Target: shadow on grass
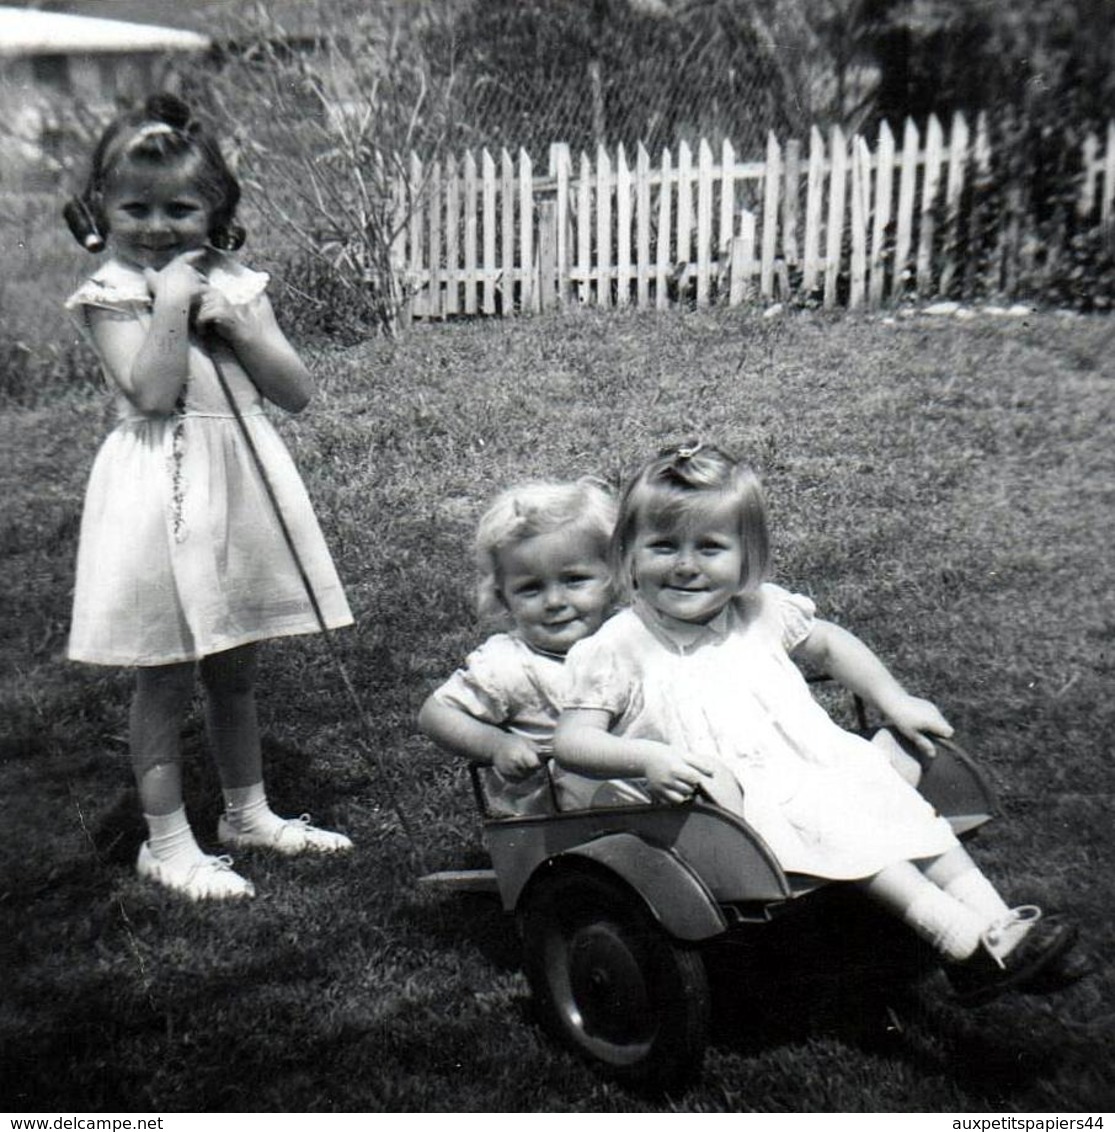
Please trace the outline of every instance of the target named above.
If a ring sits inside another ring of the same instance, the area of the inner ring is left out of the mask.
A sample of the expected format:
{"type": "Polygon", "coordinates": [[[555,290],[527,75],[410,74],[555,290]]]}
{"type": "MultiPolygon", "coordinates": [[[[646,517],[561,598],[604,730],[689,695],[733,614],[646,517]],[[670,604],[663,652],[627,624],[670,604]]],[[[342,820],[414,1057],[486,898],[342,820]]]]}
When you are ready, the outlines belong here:
{"type": "Polygon", "coordinates": [[[966,1010],[950,1002],[946,980],[929,948],[854,891],[836,886],[812,898],[807,907],[771,924],[758,926],[709,949],[706,960],[714,1002],[713,1042],[745,1057],[800,1045],[827,1036],[866,1054],[904,1062],[925,1078],[949,1078],[970,1095],[999,1106],[1032,1089],[1036,1078],[1054,1078],[1066,1056],[1040,1027],[1020,1025],[1014,998],[978,1011],[966,1010]]]}

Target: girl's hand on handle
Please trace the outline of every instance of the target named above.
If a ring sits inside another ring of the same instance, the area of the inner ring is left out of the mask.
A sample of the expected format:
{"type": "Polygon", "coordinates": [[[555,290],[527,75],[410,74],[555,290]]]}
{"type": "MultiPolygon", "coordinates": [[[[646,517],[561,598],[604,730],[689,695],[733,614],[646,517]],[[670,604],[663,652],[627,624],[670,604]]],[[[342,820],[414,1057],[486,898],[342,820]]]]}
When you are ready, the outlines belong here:
{"type": "Polygon", "coordinates": [[[144,278],[155,302],[173,302],[193,304],[208,286],[203,276],[196,266],[206,255],[206,249],[196,249],[177,256],[161,269],[144,268],[144,278]]]}
{"type": "Polygon", "coordinates": [[[494,768],[506,779],[513,781],[524,779],[541,767],[542,759],[534,745],[529,740],[517,735],[505,733],[501,741],[494,751],[492,761],[494,768]]]}
{"type": "Polygon", "coordinates": [[[886,704],[886,714],[888,721],[916,746],[928,758],[935,757],[936,751],[930,736],[935,735],[950,739],[955,731],[934,703],[926,700],[904,693],[886,704]]]}
{"type": "Polygon", "coordinates": [[[656,799],[676,804],[690,800],[702,784],[714,777],[715,768],[711,762],[662,744],[660,749],[647,757],[644,772],[651,795],[656,799]]]}

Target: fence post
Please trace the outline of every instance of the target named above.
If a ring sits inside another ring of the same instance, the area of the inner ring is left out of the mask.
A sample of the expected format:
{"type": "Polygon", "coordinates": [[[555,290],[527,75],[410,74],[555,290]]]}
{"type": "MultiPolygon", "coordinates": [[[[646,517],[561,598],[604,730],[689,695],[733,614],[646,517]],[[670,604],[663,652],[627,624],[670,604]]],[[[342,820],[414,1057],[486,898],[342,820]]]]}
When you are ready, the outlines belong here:
{"type": "Polygon", "coordinates": [[[495,162],[486,148],[482,152],[483,241],[483,313],[488,314],[496,313],[495,289],[498,272],[496,249],[496,202],[497,188],[495,162]]]}

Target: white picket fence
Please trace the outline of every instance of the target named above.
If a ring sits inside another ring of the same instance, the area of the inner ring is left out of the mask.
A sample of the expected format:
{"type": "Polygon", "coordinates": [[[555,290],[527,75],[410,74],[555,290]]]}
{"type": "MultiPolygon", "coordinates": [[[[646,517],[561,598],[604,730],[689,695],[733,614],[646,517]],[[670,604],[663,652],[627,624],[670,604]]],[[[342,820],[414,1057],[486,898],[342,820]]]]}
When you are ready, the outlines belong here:
{"type": "MultiPolygon", "coordinates": [[[[727,141],[716,155],[706,141],[663,151],[657,164],[640,144],[631,161],[623,148],[574,157],[564,145],[554,144],[545,175],[537,175],[525,150],[515,159],[504,149],[497,162],[488,151],[428,164],[412,153],[407,181],[414,200],[391,251],[397,274],[405,283],[412,317],[537,312],[564,303],[663,308],[680,300],[700,306],[787,297],[792,293],[819,296],[824,305],[877,306],[902,296],[947,294],[958,273],[973,270],[956,252],[965,186],[987,174],[991,154],[986,117],[980,116],[973,130],[959,113],[946,134],[937,118],[930,118],[923,134],[907,120],[900,143],[884,123],[872,150],[862,136],[812,130],[808,146],[769,137],[764,161],[741,161],[727,141]]],[[[1078,212],[1111,230],[1115,211],[1115,127],[1112,122],[1103,141],[1091,134],[1084,142],[1078,212]]],[[[1018,214],[1002,216],[987,291],[1009,293],[1020,264],[1033,254],[1018,214]]]]}

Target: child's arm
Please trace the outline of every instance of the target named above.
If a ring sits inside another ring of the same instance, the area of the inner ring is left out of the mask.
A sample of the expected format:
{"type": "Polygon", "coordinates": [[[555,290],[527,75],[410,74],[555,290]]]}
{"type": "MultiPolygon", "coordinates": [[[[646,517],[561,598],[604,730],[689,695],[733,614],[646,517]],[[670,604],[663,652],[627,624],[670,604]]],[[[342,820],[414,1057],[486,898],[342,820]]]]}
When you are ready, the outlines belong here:
{"type": "Polygon", "coordinates": [[[542,765],[542,760],[534,746],[528,739],[504,730],[496,725],[478,719],[455,707],[440,701],[432,694],[425,701],[418,715],[418,724],[423,733],[441,746],[472,761],[493,765],[502,776],[512,780],[524,778],[542,765]]]}
{"type": "Polygon", "coordinates": [[[869,648],[850,632],[830,622],[817,619],[809,636],[796,647],[793,655],[808,661],[866,700],[925,754],[930,757],[936,752],[926,733],[948,738],[953,734],[953,729],[936,706],[929,701],[910,695],[869,648]]]}
{"type": "Polygon", "coordinates": [[[554,740],[555,754],[561,764],[574,771],[600,778],[646,778],[651,795],[667,802],[679,803],[690,799],[701,785],[715,776],[715,767],[710,761],[678,750],[663,742],[612,735],[609,730],[611,719],[607,710],[581,708],[564,710],[558,722],[554,740]]]}
{"type": "Polygon", "coordinates": [[[313,393],[313,381],[304,364],[279,327],[267,295],[260,295],[249,303],[233,305],[215,288],[207,286],[203,291],[196,317],[198,332],[215,332],[230,345],[244,369],[260,391],[270,401],[289,412],[297,413],[305,407],[313,393]]]}
{"type": "Polygon", "coordinates": [[[169,414],[172,410],[188,374],[189,328],[191,307],[201,293],[203,280],[192,264],[204,253],[199,251],[178,257],[160,271],[145,272],[153,298],[152,319],[146,330],[136,319],[122,319],[96,307],[87,308],[88,324],[99,354],[114,382],[140,412],[147,414],[169,414]]]}

